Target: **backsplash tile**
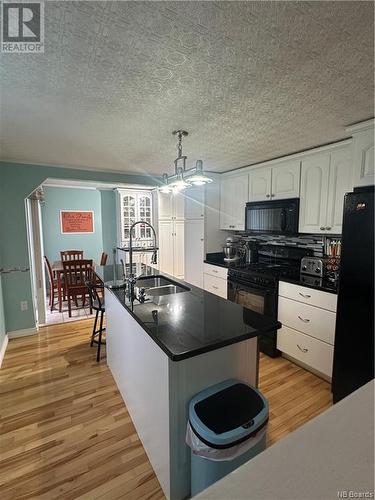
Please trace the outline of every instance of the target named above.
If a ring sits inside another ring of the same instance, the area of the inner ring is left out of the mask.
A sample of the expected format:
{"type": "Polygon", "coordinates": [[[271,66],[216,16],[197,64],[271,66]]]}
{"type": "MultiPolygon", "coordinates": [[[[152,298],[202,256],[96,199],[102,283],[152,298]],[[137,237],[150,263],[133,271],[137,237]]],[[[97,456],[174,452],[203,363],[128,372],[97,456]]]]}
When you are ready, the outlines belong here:
{"type": "Polygon", "coordinates": [[[299,248],[308,248],[313,250],[315,256],[322,257],[324,253],[325,236],[321,235],[302,235],[294,237],[289,237],[282,235],[250,235],[240,232],[235,235],[245,241],[256,241],[260,244],[270,244],[284,246],[295,246],[299,248]]]}

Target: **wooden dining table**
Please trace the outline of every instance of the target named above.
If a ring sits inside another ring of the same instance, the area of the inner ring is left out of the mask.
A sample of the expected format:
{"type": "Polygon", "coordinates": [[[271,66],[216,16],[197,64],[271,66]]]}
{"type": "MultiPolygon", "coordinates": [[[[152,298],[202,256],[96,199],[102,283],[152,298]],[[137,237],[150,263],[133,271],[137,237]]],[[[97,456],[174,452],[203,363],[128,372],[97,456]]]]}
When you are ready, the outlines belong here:
{"type": "MultiPolygon", "coordinates": [[[[60,260],[58,260],[53,262],[52,266],[51,266],[53,274],[56,277],[57,283],[58,298],[59,310],[60,314],[62,311],[62,302],[63,296],[62,292],[63,276],[64,271],[63,266],[63,262],[60,260]]],[[[95,269],[95,263],[93,260],[93,269],[95,269]]]]}

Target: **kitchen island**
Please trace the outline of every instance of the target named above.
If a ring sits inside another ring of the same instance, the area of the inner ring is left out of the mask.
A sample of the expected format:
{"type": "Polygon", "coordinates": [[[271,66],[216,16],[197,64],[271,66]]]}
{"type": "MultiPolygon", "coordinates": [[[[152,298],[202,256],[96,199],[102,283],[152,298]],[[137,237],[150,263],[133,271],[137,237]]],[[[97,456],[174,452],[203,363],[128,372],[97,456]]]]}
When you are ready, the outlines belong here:
{"type": "MultiPolygon", "coordinates": [[[[258,374],[258,359],[257,336],[279,327],[278,322],[254,312],[244,320],[243,307],[179,280],[177,281],[153,268],[143,266],[136,270],[136,275],[142,274],[131,295],[125,288],[113,289],[106,287],[105,298],[107,321],[107,361],[146,452],[167,498],[182,499],[190,495],[190,451],[185,442],[185,435],[189,401],[198,392],[214,384],[230,378],[236,378],[256,386],[258,374]]],[[[104,282],[113,281],[110,266],[96,271],[104,282]]]]}

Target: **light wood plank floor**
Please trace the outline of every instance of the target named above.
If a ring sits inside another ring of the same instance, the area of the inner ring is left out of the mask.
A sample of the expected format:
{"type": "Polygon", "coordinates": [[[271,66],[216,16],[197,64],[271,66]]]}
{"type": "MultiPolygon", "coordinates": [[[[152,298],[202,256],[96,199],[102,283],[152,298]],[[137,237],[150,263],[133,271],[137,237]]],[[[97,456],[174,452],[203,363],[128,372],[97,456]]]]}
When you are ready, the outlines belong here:
{"type": "MultiPolygon", "coordinates": [[[[98,365],[95,360],[95,348],[90,349],[88,341],[92,326],[92,319],[46,327],[36,336],[10,340],[0,375],[0,498],[12,500],[23,498],[58,499],[160,499],[164,497],[123,402],[104,360],[98,365]]],[[[274,359],[261,356],[260,387],[270,403],[269,445],[273,443],[329,407],[331,403],[329,384],[282,358],[274,359]]]]}

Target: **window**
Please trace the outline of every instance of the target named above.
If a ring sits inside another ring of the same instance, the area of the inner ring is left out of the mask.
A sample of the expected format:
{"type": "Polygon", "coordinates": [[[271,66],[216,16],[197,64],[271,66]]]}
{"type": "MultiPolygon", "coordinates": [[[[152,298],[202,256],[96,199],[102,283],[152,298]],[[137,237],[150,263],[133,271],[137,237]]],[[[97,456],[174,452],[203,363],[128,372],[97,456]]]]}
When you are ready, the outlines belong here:
{"type": "MultiPolygon", "coordinates": [[[[121,246],[125,246],[129,243],[130,233],[130,228],[133,223],[137,221],[142,220],[152,224],[153,222],[152,199],[152,195],[151,191],[143,191],[119,190],[120,225],[119,234],[121,242],[121,246]]],[[[142,246],[147,246],[149,241],[151,245],[152,235],[150,227],[140,224],[133,229],[132,238],[139,241],[142,246]]]]}

